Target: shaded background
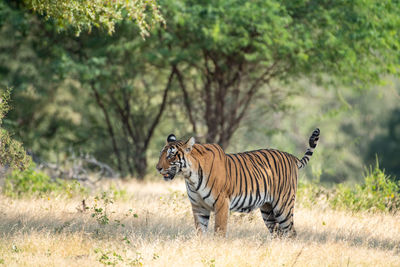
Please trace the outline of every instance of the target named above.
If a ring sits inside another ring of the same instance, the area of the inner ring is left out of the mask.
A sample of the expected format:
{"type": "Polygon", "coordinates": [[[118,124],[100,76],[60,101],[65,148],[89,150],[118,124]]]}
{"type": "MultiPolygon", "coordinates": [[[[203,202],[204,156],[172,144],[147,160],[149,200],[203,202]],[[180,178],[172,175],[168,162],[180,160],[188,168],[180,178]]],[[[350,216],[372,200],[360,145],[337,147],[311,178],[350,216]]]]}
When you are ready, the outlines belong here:
{"type": "Polygon", "coordinates": [[[205,1],[159,1],[168,25],[156,27],[144,41],[136,25],[128,20],[118,23],[112,35],[103,30],[95,28],[78,36],[73,29],[60,31],[55,22],[32,13],[16,1],[2,1],[0,5],[0,83],[2,88],[12,87],[11,103],[12,109],[3,122],[3,127],[13,133],[14,138],[22,142],[35,161],[62,164],[72,156],[88,154],[112,167],[123,176],[149,179],[157,175],[154,167],[168,134],[173,133],[184,139],[194,135],[199,142],[215,142],[221,144],[228,153],[261,148],[278,148],[300,157],[304,154],[311,132],[318,126],[321,130],[321,139],[312,160],[303,177],[329,184],[347,181],[362,181],[364,169],[379,160],[379,165],[395,178],[400,176],[400,82],[392,64],[397,61],[400,55],[392,54],[393,61],[384,61],[398,48],[398,30],[393,33],[393,43],[388,39],[385,44],[393,50],[377,55],[367,55],[369,50],[381,51],[381,47],[368,44],[381,39],[379,25],[393,32],[393,25],[399,24],[399,19],[389,22],[379,17],[375,22],[362,13],[360,6],[344,6],[339,2],[334,6],[303,1],[297,5],[284,2],[280,7],[273,1],[256,1],[252,3],[219,1],[212,3],[205,1]],[[353,25],[363,25],[364,20],[371,23],[375,33],[369,28],[345,29],[345,22],[360,21],[353,25]],[[344,23],[339,25],[341,18],[333,19],[343,13],[344,23]],[[327,17],[319,18],[321,12],[327,17]]]}

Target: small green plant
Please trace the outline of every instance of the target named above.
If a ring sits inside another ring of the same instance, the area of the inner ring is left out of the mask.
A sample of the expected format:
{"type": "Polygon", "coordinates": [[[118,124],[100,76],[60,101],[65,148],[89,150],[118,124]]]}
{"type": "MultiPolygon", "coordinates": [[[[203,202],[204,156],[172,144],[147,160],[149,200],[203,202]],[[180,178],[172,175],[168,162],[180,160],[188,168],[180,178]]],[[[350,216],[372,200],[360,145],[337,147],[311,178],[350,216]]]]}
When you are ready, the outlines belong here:
{"type": "Polygon", "coordinates": [[[126,244],[130,245],[128,244],[132,244],[131,243],[127,236],[124,236],[123,240],[126,244]]]}
{"type": "Polygon", "coordinates": [[[104,251],[101,249],[97,248],[93,251],[101,256],[97,260],[104,265],[111,266],[115,266],[119,264],[122,264],[132,266],[143,266],[144,262],[144,259],[140,252],[136,252],[136,257],[132,259],[133,258],[123,258],[122,255],[114,251],[104,251]]]}
{"type": "Polygon", "coordinates": [[[202,259],[202,263],[206,266],[213,267],[215,267],[215,259],[202,259]]]}
{"type": "Polygon", "coordinates": [[[116,212],[114,211],[110,211],[110,205],[114,204],[113,192],[101,192],[100,194],[94,197],[94,203],[92,207],[85,208],[92,212],[91,217],[95,218],[99,225],[103,227],[107,225],[110,225],[114,227],[125,227],[124,219],[130,217],[139,218],[138,214],[131,209],[126,213],[124,217],[120,218],[113,218],[110,216],[116,212]]]}
{"type": "Polygon", "coordinates": [[[124,261],[124,260],[121,255],[120,255],[113,251],[109,251],[105,252],[100,249],[96,249],[93,251],[97,254],[100,254],[100,256],[98,260],[101,263],[105,265],[111,266],[115,266],[119,263],[123,263],[124,261]]]}
{"type": "Polygon", "coordinates": [[[143,266],[144,264],[144,259],[140,252],[136,252],[136,257],[134,259],[130,259],[129,264],[129,265],[134,266],[143,266]]]}
{"type": "Polygon", "coordinates": [[[110,219],[108,214],[107,213],[107,209],[109,205],[114,203],[114,200],[110,197],[108,196],[107,192],[102,192],[100,196],[97,196],[93,199],[95,200],[95,204],[90,208],[92,212],[91,216],[96,219],[99,225],[104,226],[108,224],[109,224],[110,219]]]}
{"type": "Polygon", "coordinates": [[[125,214],[126,217],[133,216],[134,218],[138,218],[139,217],[138,214],[133,211],[133,209],[129,209],[128,213],[125,214]]]}
{"type": "Polygon", "coordinates": [[[21,249],[14,244],[13,244],[11,248],[14,253],[18,253],[22,251],[21,249]]]}
{"type": "Polygon", "coordinates": [[[32,163],[29,168],[23,171],[19,170],[15,170],[5,178],[3,189],[3,193],[7,196],[11,197],[34,196],[40,196],[52,194],[66,194],[70,197],[76,194],[81,194],[85,193],[85,189],[76,181],[67,181],[59,179],[52,180],[47,174],[41,171],[35,169],[35,165],[32,163]]]}

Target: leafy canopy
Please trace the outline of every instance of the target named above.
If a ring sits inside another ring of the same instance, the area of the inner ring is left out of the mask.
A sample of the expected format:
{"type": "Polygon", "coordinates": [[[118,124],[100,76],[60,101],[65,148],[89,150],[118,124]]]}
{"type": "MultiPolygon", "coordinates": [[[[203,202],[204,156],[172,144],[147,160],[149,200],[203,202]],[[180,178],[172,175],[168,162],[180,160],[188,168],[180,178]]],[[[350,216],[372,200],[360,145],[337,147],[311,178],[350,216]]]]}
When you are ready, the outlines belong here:
{"type": "Polygon", "coordinates": [[[198,135],[205,136],[206,142],[216,142],[226,147],[257,93],[264,85],[273,87],[282,82],[291,82],[291,92],[298,92],[297,80],[303,78],[324,86],[343,84],[355,88],[362,88],[379,82],[380,78],[388,74],[398,75],[400,70],[400,1],[379,1],[373,0],[353,1],[301,0],[297,1],[257,0],[252,1],[238,0],[165,0],[161,2],[168,26],[161,39],[163,46],[172,48],[169,60],[180,72],[180,82],[185,100],[188,117],[192,124],[193,131],[200,129],[199,123],[208,127],[198,135]]]}
{"type": "Polygon", "coordinates": [[[237,0],[220,0],[210,1],[184,0],[180,1],[166,0],[161,2],[168,22],[167,30],[171,35],[168,39],[178,50],[177,61],[182,59],[196,66],[203,58],[205,52],[213,54],[217,57],[235,56],[239,60],[244,57],[247,63],[263,63],[267,66],[276,60],[281,71],[279,78],[293,78],[300,75],[316,78],[321,74],[327,75],[339,81],[349,83],[361,83],[376,82],[382,74],[399,74],[400,68],[400,4],[399,0],[391,1],[363,0],[354,1],[302,0],[297,1],[257,0],[253,1],[237,0]]]}
{"type": "Polygon", "coordinates": [[[72,26],[76,31],[78,36],[82,30],[91,30],[92,26],[104,28],[111,34],[115,28],[115,24],[126,18],[135,21],[140,30],[142,37],[147,36],[152,25],[159,22],[163,23],[164,20],[159,10],[155,0],[115,0],[111,1],[97,0],[24,0],[25,5],[30,9],[44,16],[48,19],[53,19],[56,23],[59,29],[63,29],[72,26]]]}

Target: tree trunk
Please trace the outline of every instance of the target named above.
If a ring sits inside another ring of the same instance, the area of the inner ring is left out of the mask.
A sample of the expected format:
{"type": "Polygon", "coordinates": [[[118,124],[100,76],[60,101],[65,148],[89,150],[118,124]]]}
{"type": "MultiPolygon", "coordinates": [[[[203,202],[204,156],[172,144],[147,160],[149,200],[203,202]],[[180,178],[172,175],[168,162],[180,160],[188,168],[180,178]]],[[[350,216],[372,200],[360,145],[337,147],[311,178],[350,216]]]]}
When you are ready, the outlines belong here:
{"type": "Polygon", "coordinates": [[[208,51],[203,51],[203,67],[201,72],[202,78],[200,81],[200,86],[193,86],[192,90],[197,88],[201,88],[201,97],[194,93],[191,99],[187,86],[189,77],[184,75],[185,71],[180,71],[176,66],[176,70],[183,96],[186,110],[194,131],[202,127],[196,127],[196,120],[204,124],[207,131],[203,133],[205,138],[206,143],[218,143],[223,149],[227,148],[234,133],[237,130],[258,90],[264,85],[269,83],[270,79],[281,71],[277,66],[278,61],[272,62],[271,65],[257,72],[257,76],[254,76],[255,72],[255,67],[250,65],[246,67],[244,61],[237,58],[236,56],[223,58],[219,58],[219,56],[208,51]],[[187,104],[190,103],[200,103],[196,105],[187,104]]]}
{"type": "Polygon", "coordinates": [[[146,174],[147,166],[147,161],[145,152],[141,151],[143,152],[140,152],[132,158],[132,159],[134,163],[134,168],[136,172],[137,179],[142,180],[143,180],[146,174]]]}

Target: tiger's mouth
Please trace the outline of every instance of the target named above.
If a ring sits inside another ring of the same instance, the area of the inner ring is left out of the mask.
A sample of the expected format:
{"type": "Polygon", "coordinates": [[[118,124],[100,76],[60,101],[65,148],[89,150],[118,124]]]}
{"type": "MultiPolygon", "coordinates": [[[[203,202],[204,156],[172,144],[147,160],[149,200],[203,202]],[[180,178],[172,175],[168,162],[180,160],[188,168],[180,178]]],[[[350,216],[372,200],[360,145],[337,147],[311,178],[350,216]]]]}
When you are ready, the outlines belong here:
{"type": "Polygon", "coordinates": [[[180,170],[177,170],[176,166],[173,166],[168,169],[160,170],[160,173],[163,177],[165,181],[169,181],[173,179],[174,179],[174,178],[179,171],[180,170]]]}
{"type": "Polygon", "coordinates": [[[162,174],[165,181],[169,181],[173,179],[175,176],[175,174],[169,173],[165,173],[167,174],[162,174]]]}

